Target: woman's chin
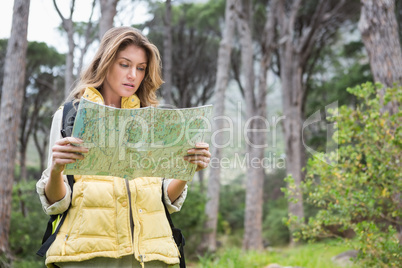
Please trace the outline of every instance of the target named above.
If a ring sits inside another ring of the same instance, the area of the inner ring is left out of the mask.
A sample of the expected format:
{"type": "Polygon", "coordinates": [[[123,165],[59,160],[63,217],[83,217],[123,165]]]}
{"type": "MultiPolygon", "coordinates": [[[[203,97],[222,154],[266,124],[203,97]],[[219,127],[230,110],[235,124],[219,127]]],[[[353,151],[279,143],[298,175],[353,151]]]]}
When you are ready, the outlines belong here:
{"type": "Polygon", "coordinates": [[[121,97],[130,97],[135,94],[136,90],[123,90],[125,91],[121,91],[120,94],[121,97]]]}

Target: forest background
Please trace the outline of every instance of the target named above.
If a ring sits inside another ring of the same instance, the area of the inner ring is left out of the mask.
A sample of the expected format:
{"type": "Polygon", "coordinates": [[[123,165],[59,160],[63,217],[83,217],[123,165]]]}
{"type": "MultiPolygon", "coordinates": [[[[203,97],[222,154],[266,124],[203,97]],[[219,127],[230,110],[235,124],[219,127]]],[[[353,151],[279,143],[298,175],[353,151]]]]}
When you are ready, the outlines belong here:
{"type": "Polygon", "coordinates": [[[76,1],[71,0],[67,9],[59,7],[61,1],[53,0],[54,12],[60,20],[58,31],[67,48],[66,54],[45,43],[27,40],[30,0],[15,0],[10,39],[0,40],[0,85],[1,89],[0,136],[0,267],[43,267],[43,261],[35,255],[48,219],[42,210],[34,186],[47,164],[48,140],[52,115],[61,104],[107,29],[123,24],[139,5],[145,7],[144,20],[135,24],[161,51],[165,84],[161,88],[159,97],[162,104],[182,108],[214,103],[214,114],[211,120],[212,130],[207,141],[211,144],[212,159],[209,168],[197,174],[189,185],[189,193],[182,211],[173,215],[173,220],[184,232],[186,239],[186,256],[191,266],[208,267],[265,267],[276,262],[288,266],[317,267],[336,267],[343,265],[362,267],[400,267],[402,263],[401,138],[399,105],[401,101],[402,65],[401,46],[402,2],[397,0],[337,0],[249,0],[185,1],[92,0],[85,20],[75,21],[76,1]],[[346,251],[354,262],[336,263],[335,255],[346,251]]]}

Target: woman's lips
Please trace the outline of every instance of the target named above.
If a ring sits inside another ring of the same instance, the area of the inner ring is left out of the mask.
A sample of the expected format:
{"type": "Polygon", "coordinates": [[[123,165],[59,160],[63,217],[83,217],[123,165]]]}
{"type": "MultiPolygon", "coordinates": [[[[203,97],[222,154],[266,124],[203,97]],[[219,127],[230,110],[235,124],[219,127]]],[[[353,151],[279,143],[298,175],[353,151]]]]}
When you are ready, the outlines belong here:
{"type": "Polygon", "coordinates": [[[134,85],[132,84],[126,83],[128,84],[123,84],[125,87],[134,88],[134,85]]]}

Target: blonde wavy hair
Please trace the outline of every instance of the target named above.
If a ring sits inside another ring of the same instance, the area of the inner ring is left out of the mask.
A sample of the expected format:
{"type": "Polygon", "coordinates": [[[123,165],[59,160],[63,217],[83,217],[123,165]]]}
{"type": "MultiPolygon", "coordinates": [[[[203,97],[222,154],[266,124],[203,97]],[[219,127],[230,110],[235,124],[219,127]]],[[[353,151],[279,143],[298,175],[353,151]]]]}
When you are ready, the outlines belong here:
{"type": "Polygon", "coordinates": [[[140,31],[134,28],[124,26],[112,28],[106,32],[94,57],[87,68],[81,73],[78,83],[67,98],[69,100],[73,99],[78,100],[83,94],[87,87],[93,87],[99,89],[102,87],[108,71],[110,67],[113,63],[119,51],[123,50],[130,45],[134,45],[144,49],[146,53],[148,61],[144,78],[136,93],[141,102],[141,107],[152,106],[156,106],[158,103],[156,91],[163,83],[161,75],[161,63],[160,54],[156,46],[151,43],[140,31]]]}

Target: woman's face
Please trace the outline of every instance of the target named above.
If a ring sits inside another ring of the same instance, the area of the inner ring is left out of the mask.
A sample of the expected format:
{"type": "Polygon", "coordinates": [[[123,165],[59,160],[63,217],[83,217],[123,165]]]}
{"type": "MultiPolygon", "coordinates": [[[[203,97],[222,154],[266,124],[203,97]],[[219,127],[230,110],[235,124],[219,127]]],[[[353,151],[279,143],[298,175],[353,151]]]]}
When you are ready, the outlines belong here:
{"type": "Polygon", "coordinates": [[[134,45],[130,45],[118,53],[114,61],[108,71],[102,89],[102,94],[106,100],[120,100],[121,97],[128,97],[134,94],[138,89],[145,76],[145,73],[148,59],[145,50],[142,48],[134,45]]]}

